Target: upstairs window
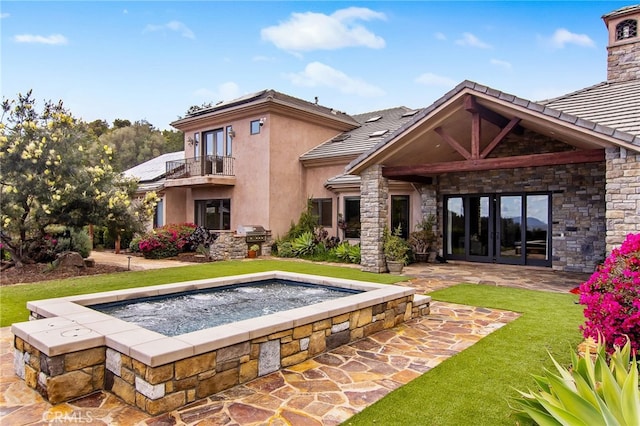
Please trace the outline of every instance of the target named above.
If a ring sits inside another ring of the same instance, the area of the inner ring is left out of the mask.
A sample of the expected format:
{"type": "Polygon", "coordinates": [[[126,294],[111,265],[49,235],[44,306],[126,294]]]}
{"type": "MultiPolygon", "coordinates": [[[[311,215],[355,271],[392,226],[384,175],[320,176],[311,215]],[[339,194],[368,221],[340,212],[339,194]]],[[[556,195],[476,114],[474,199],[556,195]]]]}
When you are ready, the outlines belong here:
{"type": "Polygon", "coordinates": [[[255,120],[251,121],[250,126],[250,134],[252,135],[259,134],[260,132],[260,130],[263,124],[263,120],[262,119],[260,120],[255,120]]]}
{"type": "Polygon", "coordinates": [[[616,27],[616,40],[622,40],[635,37],[637,36],[637,20],[632,19],[628,19],[620,22],[616,27]]]}

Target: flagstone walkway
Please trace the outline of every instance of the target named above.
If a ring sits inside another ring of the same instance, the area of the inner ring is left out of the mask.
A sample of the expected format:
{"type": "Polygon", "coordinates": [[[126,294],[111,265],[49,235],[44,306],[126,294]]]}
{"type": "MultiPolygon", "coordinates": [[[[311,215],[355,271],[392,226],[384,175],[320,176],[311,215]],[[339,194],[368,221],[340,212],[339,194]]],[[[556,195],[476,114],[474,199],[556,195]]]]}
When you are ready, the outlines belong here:
{"type": "MultiPolygon", "coordinates": [[[[152,417],[127,405],[110,393],[98,392],[78,400],[52,406],[13,373],[13,337],[8,327],[0,328],[0,425],[78,424],[107,425],[306,425],[337,425],[399,387],[433,368],[448,358],[472,345],[482,338],[518,317],[517,313],[433,301],[430,315],[409,321],[393,329],[380,332],[364,339],[336,349],[297,365],[262,377],[158,417],[152,417]]],[[[421,293],[463,282],[491,285],[505,285],[565,292],[579,284],[587,275],[556,273],[547,269],[529,269],[472,265],[430,264],[407,268],[406,272],[416,277],[405,284],[419,288],[421,293]]]]}

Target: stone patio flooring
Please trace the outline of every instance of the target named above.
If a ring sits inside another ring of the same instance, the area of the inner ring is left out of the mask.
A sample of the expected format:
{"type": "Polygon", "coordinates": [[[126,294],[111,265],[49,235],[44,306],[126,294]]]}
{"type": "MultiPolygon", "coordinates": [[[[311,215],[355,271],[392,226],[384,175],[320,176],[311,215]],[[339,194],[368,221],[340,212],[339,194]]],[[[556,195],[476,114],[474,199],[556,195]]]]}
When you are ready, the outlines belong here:
{"type": "MultiPolygon", "coordinates": [[[[449,357],[467,348],[485,336],[518,317],[516,313],[433,301],[431,315],[410,321],[394,329],[380,332],[360,341],[341,347],[300,364],[259,378],[172,412],[153,418],[127,405],[109,393],[99,392],[74,401],[53,406],[24,384],[13,372],[13,337],[8,327],[0,329],[0,423],[4,425],[55,424],[130,425],[337,425],[399,387],[433,368],[449,357]]],[[[548,269],[512,267],[502,265],[448,264],[410,266],[404,273],[416,277],[405,284],[427,292],[462,282],[468,282],[486,285],[500,285],[565,292],[587,279],[589,275],[557,273],[548,269]]]]}

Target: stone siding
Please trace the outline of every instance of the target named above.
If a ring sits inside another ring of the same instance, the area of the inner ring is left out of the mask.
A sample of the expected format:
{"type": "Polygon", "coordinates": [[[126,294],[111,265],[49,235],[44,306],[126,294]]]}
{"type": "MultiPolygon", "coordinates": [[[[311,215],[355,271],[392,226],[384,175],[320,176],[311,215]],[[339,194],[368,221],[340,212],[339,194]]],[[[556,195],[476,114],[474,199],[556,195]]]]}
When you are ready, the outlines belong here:
{"type": "Polygon", "coordinates": [[[607,67],[607,82],[618,82],[631,81],[640,79],[640,42],[632,42],[624,44],[620,44],[608,47],[607,67]]]}
{"type": "Polygon", "coordinates": [[[389,197],[388,180],[382,176],[382,166],[373,166],[363,172],[361,176],[361,193],[360,206],[361,228],[361,262],[362,270],[368,272],[381,273],[386,271],[386,263],[383,254],[383,230],[387,223],[388,211],[388,207],[387,202],[389,197]]]}
{"type": "MultiPolygon", "coordinates": [[[[438,182],[438,211],[443,212],[443,195],[472,194],[550,192],[552,196],[552,269],[574,272],[593,272],[598,264],[604,260],[605,252],[605,163],[600,163],[582,164],[501,170],[453,174],[440,176],[438,182]]],[[[439,229],[443,229],[442,215],[440,215],[439,229]]],[[[438,243],[442,244],[441,238],[438,243]]]]}
{"type": "MultiPolygon", "coordinates": [[[[223,260],[243,259],[247,257],[248,248],[250,245],[246,243],[246,238],[237,234],[233,231],[219,231],[217,240],[210,247],[211,258],[216,261],[223,260]]],[[[267,232],[267,240],[262,243],[257,243],[261,248],[260,255],[271,256],[271,245],[273,242],[270,232],[267,232]]]]}
{"type": "Polygon", "coordinates": [[[154,416],[170,411],[271,372],[300,363],[321,353],[363,338],[382,330],[392,328],[411,318],[429,314],[430,308],[430,298],[410,295],[281,331],[162,365],[152,367],[116,350],[103,346],[49,358],[19,337],[15,337],[15,371],[31,388],[35,389],[54,405],[99,390],[108,390],[126,402],[154,416]]]}
{"type": "Polygon", "coordinates": [[[606,153],[606,248],[608,253],[623,242],[627,234],[640,232],[640,154],[634,154],[622,148],[607,148],[606,153]]]}

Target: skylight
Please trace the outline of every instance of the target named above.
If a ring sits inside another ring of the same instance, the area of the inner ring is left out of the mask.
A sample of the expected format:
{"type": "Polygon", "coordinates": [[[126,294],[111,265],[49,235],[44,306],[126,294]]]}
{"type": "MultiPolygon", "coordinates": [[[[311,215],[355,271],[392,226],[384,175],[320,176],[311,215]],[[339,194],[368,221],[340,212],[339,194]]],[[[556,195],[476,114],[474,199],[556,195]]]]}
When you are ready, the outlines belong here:
{"type": "Polygon", "coordinates": [[[409,117],[414,115],[420,110],[410,110],[412,111],[408,111],[403,114],[402,113],[402,117],[409,117]]]}
{"type": "Polygon", "coordinates": [[[369,136],[371,138],[383,136],[384,134],[388,132],[388,129],[384,129],[386,130],[382,130],[371,133],[369,136]]]}
{"type": "Polygon", "coordinates": [[[372,117],[366,120],[365,123],[368,123],[377,121],[381,119],[383,117],[381,116],[375,116],[373,117],[372,117]]]}
{"type": "Polygon", "coordinates": [[[331,139],[331,142],[340,142],[350,138],[351,135],[347,133],[343,133],[331,139]]]}

